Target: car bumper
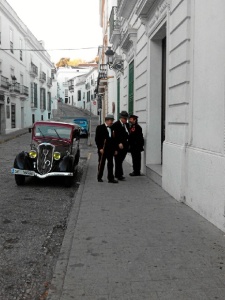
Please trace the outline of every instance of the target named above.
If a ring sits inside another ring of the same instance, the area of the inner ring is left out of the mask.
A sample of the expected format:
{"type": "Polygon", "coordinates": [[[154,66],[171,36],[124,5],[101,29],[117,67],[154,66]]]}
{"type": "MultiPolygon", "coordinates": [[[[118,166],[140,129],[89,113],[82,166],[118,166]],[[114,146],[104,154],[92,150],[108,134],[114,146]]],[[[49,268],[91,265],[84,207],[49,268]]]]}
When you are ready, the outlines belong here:
{"type": "Polygon", "coordinates": [[[66,177],[75,175],[71,172],[52,172],[42,175],[34,171],[28,170],[24,170],[13,168],[12,167],[11,172],[12,174],[17,175],[27,176],[36,177],[43,179],[49,177],[60,176],[64,176],[66,177]]]}

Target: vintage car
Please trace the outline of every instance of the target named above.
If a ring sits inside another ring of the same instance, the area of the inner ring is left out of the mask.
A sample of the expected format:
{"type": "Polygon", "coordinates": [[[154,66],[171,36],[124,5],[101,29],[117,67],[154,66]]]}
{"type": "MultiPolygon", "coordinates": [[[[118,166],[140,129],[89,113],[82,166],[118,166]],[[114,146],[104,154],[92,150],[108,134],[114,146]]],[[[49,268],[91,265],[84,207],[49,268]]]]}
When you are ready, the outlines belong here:
{"type": "Polygon", "coordinates": [[[89,129],[89,123],[87,119],[87,118],[82,117],[78,117],[73,120],[75,124],[78,124],[81,128],[81,130],[80,135],[86,137],[88,137],[89,129]]]}
{"type": "Polygon", "coordinates": [[[80,156],[79,142],[80,136],[80,126],[73,123],[68,123],[53,121],[37,121],[29,131],[32,133],[32,138],[30,147],[30,151],[22,151],[15,157],[14,166],[11,171],[15,176],[16,185],[24,185],[26,176],[30,176],[37,177],[41,179],[54,176],[60,176],[63,178],[65,186],[71,186],[73,182],[76,169],[80,156]]]}

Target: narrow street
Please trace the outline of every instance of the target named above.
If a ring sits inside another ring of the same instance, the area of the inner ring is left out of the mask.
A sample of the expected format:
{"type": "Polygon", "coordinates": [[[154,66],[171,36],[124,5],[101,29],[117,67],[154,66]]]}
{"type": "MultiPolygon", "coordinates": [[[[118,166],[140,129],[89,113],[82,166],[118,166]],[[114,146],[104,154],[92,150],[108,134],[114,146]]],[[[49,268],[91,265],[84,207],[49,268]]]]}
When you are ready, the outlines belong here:
{"type": "MultiPolygon", "coordinates": [[[[28,178],[24,186],[18,187],[15,182],[14,177],[10,172],[15,156],[21,151],[28,151],[31,137],[30,132],[4,143],[0,144],[0,187],[1,191],[0,204],[0,299],[9,300],[35,300],[33,299],[41,300],[45,299],[45,292],[52,278],[53,271],[67,226],[68,218],[72,206],[73,206],[82,175],[84,166],[86,163],[89,139],[83,138],[80,139],[81,156],[75,180],[71,188],[65,188],[59,178],[49,178],[45,180],[39,180],[36,178],[28,178]]],[[[76,116],[83,116],[85,114],[64,104],[64,117],[73,114],[76,116]]],[[[64,122],[69,120],[62,119],[64,122]]]]}

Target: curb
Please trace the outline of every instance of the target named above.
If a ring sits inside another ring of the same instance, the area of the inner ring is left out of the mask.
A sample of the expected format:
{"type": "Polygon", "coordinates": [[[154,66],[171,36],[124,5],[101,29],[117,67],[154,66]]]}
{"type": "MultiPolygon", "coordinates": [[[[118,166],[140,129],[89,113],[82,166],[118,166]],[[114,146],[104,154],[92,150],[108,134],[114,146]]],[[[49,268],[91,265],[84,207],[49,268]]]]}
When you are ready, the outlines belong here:
{"type": "Polygon", "coordinates": [[[10,134],[10,132],[8,135],[0,136],[0,144],[2,144],[9,141],[21,136],[28,133],[28,127],[26,130],[25,128],[22,132],[21,130],[15,131],[15,132],[10,134]]]}
{"type": "Polygon", "coordinates": [[[74,233],[76,226],[79,214],[82,198],[84,188],[88,170],[89,166],[90,157],[92,153],[89,152],[86,165],[85,164],[83,175],[81,179],[81,183],[78,189],[78,191],[75,195],[74,204],[70,213],[68,224],[60,251],[55,268],[53,272],[53,278],[50,284],[46,300],[60,300],[63,290],[63,286],[69,260],[74,233]]]}

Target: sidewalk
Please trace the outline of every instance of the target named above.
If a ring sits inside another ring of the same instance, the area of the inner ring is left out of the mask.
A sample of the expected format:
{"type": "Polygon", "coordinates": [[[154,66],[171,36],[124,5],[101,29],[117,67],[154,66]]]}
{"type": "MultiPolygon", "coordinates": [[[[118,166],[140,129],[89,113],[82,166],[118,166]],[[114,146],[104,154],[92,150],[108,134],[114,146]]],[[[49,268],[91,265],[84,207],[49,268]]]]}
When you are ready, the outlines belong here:
{"type": "Polygon", "coordinates": [[[131,166],[124,162],[126,181],[115,184],[109,184],[105,178],[103,184],[96,181],[97,155],[94,147],[91,147],[88,161],[69,221],[47,300],[156,300],[190,300],[225,299],[225,238],[223,233],[184,204],[177,202],[160,187],[145,176],[137,177],[129,177],[131,166]]]}
{"type": "Polygon", "coordinates": [[[3,134],[1,135],[0,133],[0,144],[8,141],[20,136],[29,132],[28,129],[29,128],[22,128],[24,129],[20,129],[7,134],[3,134]]]}

